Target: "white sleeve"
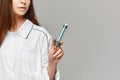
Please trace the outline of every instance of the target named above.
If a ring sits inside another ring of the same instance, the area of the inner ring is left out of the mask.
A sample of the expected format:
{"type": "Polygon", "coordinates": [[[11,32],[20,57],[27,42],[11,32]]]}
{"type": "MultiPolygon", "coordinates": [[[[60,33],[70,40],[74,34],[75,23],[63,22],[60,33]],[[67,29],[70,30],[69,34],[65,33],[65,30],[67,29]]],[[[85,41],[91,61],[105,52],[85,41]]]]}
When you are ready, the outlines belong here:
{"type": "MultiPolygon", "coordinates": [[[[42,62],[41,60],[42,64],[41,68],[42,68],[41,72],[42,80],[50,80],[49,77],[47,68],[48,66],[48,59],[49,51],[51,46],[52,40],[51,35],[49,38],[46,34],[46,37],[45,35],[42,42],[42,46],[43,45],[41,50],[42,56],[42,62]]],[[[60,80],[60,71],[57,70],[56,74],[55,75],[55,80],[60,80]]]]}

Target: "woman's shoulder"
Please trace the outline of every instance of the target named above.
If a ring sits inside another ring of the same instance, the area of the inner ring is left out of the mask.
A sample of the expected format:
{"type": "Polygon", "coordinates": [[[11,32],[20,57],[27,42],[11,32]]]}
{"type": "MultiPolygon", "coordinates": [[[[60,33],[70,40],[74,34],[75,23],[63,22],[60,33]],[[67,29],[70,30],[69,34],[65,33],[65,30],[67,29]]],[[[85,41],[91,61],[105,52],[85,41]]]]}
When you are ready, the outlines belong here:
{"type": "Polygon", "coordinates": [[[46,28],[42,26],[40,26],[33,24],[33,30],[47,37],[48,38],[52,38],[52,37],[46,28]]]}

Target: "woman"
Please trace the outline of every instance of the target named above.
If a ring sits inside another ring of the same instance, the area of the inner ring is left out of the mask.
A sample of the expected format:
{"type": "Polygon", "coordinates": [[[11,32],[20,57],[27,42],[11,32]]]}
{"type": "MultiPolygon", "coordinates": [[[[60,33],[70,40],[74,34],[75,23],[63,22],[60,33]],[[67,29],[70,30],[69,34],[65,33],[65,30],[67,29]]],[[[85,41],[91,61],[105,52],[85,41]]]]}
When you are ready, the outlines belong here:
{"type": "Polygon", "coordinates": [[[61,42],[57,48],[55,45],[56,39],[52,39],[50,35],[45,28],[41,27],[36,19],[33,6],[33,0],[0,0],[0,80],[59,80],[59,73],[57,70],[57,65],[59,61],[62,57],[64,53],[61,47],[61,46],[63,43],[61,42]]]}

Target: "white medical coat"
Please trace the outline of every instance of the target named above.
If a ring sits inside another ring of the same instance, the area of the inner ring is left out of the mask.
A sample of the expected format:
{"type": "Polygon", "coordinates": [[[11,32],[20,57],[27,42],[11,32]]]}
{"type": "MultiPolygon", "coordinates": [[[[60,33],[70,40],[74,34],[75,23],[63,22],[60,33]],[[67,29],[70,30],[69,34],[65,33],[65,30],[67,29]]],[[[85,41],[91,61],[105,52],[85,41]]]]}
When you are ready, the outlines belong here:
{"type": "MultiPolygon", "coordinates": [[[[1,47],[0,48],[0,80],[49,80],[48,71],[47,73],[48,59],[49,51],[52,40],[51,36],[50,35],[45,28],[36,25],[31,22],[30,20],[26,19],[24,23],[22,25],[16,32],[12,32],[8,31],[6,36],[3,42],[1,47]]],[[[56,80],[59,80],[60,76],[58,70],[55,76],[56,80]]]]}

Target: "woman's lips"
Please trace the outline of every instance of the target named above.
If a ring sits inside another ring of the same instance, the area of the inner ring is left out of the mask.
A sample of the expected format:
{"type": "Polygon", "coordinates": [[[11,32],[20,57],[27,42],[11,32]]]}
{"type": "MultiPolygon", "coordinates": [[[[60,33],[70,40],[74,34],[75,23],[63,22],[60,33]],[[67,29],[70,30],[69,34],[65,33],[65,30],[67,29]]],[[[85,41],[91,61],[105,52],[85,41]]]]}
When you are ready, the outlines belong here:
{"type": "Polygon", "coordinates": [[[26,10],[26,7],[17,7],[21,10],[26,10]]]}

